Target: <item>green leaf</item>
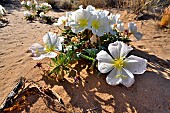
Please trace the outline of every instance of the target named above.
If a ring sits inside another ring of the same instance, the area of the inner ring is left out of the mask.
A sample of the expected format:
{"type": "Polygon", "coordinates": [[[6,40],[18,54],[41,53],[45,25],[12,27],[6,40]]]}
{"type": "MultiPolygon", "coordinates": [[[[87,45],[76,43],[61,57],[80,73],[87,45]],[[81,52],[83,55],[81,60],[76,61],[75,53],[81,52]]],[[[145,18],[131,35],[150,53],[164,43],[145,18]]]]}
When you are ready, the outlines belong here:
{"type": "Polygon", "coordinates": [[[80,54],[81,57],[88,60],[94,61],[94,58],[88,56],[83,54],[80,54]]]}

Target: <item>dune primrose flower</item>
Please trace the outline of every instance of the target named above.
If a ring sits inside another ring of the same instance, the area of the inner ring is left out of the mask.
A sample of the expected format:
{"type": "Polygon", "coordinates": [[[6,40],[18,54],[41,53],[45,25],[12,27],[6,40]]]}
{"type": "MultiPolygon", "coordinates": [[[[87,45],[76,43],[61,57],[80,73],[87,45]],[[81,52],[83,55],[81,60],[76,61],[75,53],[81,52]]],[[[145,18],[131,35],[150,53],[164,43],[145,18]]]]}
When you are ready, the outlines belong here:
{"type": "Polygon", "coordinates": [[[39,15],[41,18],[46,17],[46,16],[44,12],[41,12],[39,15]]]}
{"type": "Polygon", "coordinates": [[[21,5],[26,5],[27,4],[24,0],[23,2],[22,0],[21,5]]]}
{"type": "Polygon", "coordinates": [[[24,11],[24,17],[28,17],[32,15],[30,11],[24,11]]]}
{"type": "Polygon", "coordinates": [[[84,9],[80,9],[76,10],[72,16],[72,20],[74,21],[70,22],[70,26],[71,26],[73,32],[76,33],[82,32],[84,30],[90,28],[90,23],[93,17],[92,13],[91,12],[84,9]]]}
{"type": "Polygon", "coordinates": [[[45,47],[44,47],[37,43],[33,44],[29,49],[29,51],[30,49],[33,55],[33,60],[40,60],[46,57],[51,58],[55,58],[57,56],[57,52],[56,54],[55,51],[59,51],[62,50],[62,44],[61,44],[63,41],[64,40],[63,37],[59,37],[55,34],[57,33],[48,32],[45,36],[44,34],[43,41],[45,45],[45,47]]]}
{"type": "Polygon", "coordinates": [[[124,29],[124,25],[120,19],[118,18],[120,18],[120,14],[116,14],[116,15],[111,14],[108,16],[109,22],[109,24],[111,28],[110,31],[111,34],[115,35],[116,33],[115,29],[119,30],[121,33],[124,29]]]}
{"type": "Polygon", "coordinates": [[[133,55],[128,56],[130,57],[125,58],[128,53],[132,50],[133,50],[133,48],[129,46],[122,42],[118,41],[117,41],[114,43],[109,44],[108,49],[111,55],[111,57],[106,51],[102,50],[97,54],[98,66],[98,70],[102,73],[106,73],[110,72],[108,76],[106,78],[106,82],[110,85],[115,85],[122,84],[126,86],[126,87],[130,87],[134,82],[134,75],[132,74],[143,74],[146,70],[147,60],[133,55]]]}
{"type": "Polygon", "coordinates": [[[67,17],[63,16],[62,16],[58,19],[57,23],[54,23],[55,26],[59,26],[66,23],[67,19],[67,17]]]}
{"type": "Polygon", "coordinates": [[[141,39],[143,35],[139,32],[137,32],[137,27],[135,23],[134,22],[130,22],[129,24],[128,22],[128,30],[129,34],[133,34],[137,40],[140,40],[141,39]]]}
{"type": "Polygon", "coordinates": [[[99,14],[94,16],[96,17],[91,21],[91,26],[90,30],[92,30],[92,33],[98,36],[102,36],[105,34],[103,33],[108,33],[110,29],[111,28],[107,26],[109,26],[108,19],[105,15],[105,13],[97,13],[99,14]]]}

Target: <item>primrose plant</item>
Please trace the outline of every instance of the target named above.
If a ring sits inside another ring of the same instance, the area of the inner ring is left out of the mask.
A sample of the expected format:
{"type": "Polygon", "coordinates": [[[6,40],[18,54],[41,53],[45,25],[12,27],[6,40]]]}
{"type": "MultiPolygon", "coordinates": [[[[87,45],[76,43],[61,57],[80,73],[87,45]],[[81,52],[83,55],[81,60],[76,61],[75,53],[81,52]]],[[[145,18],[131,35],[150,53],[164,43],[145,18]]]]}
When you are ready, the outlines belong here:
{"type": "Polygon", "coordinates": [[[39,3],[35,0],[31,0],[33,1],[22,1],[21,4],[24,9],[25,9],[24,14],[25,19],[28,20],[33,20],[37,17],[39,17],[43,19],[44,20],[50,18],[46,15],[45,14],[52,9],[51,5],[47,3],[39,3]]]}
{"type": "Polygon", "coordinates": [[[126,86],[126,87],[130,87],[134,82],[134,74],[143,74],[146,70],[147,60],[133,55],[126,57],[130,51],[134,49],[127,44],[131,41],[129,36],[134,35],[138,41],[141,39],[143,35],[137,31],[137,25],[133,22],[128,23],[128,28],[124,28],[124,23],[120,19],[120,14],[113,14],[108,11],[104,10],[96,10],[94,6],[89,5],[84,9],[82,5],[75,11],[66,13],[66,16],[61,16],[58,20],[54,25],[58,27],[62,32],[58,37],[56,33],[49,32],[43,37],[44,47],[36,43],[31,46],[30,49],[32,51],[34,60],[38,60],[42,59],[46,57],[51,58],[53,63],[53,67],[49,75],[53,73],[57,75],[60,79],[64,78],[65,72],[72,70],[71,65],[73,61],[77,61],[83,59],[89,61],[91,64],[90,70],[98,69],[100,73],[109,73],[106,78],[106,82],[111,85],[115,85],[122,84],[126,86]]]}

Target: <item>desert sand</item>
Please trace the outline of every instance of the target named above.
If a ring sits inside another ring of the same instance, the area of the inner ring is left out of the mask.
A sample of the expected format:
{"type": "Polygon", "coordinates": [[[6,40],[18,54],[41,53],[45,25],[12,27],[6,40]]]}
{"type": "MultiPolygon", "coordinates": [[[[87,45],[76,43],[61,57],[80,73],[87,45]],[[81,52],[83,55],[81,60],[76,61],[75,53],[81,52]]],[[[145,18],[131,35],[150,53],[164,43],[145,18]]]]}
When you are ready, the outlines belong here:
{"type": "MultiPolygon", "coordinates": [[[[131,37],[132,42],[130,44],[135,48],[132,52],[135,56],[140,56],[148,60],[147,70],[144,74],[140,75],[135,75],[135,83],[131,87],[127,88],[122,85],[115,86],[111,86],[107,84],[105,79],[107,74],[104,74],[97,77],[97,72],[89,72],[87,66],[83,66],[77,65],[76,70],[77,68],[79,74],[83,77],[86,82],[84,83],[79,82],[79,87],[76,87],[74,83],[72,83],[71,77],[67,77],[64,81],[58,82],[53,76],[53,78],[43,75],[43,72],[37,67],[34,68],[38,61],[31,60],[31,53],[27,50],[32,44],[37,42],[42,44],[42,38],[46,32],[51,31],[59,31],[57,28],[51,25],[41,23],[37,21],[30,23],[25,20],[23,14],[23,10],[16,8],[6,7],[9,13],[5,17],[3,17],[10,21],[8,25],[0,29],[0,103],[4,100],[7,95],[15,85],[20,76],[24,76],[28,79],[35,81],[43,87],[49,87],[59,94],[70,111],[79,113],[89,109],[97,108],[92,112],[101,113],[170,113],[170,32],[166,29],[156,29],[155,24],[156,26],[157,21],[150,19],[143,21],[134,21],[137,23],[139,31],[144,34],[142,40],[138,41],[133,37],[131,37]]],[[[53,105],[47,105],[43,98],[37,95],[33,95],[33,97],[28,98],[30,105],[24,107],[20,112],[27,113],[27,112],[34,113],[60,113],[67,111],[60,107],[53,108],[53,105]]],[[[48,69],[48,63],[50,63],[49,59],[44,59],[40,61],[45,69],[48,69]]],[[[126,11],[121,11],[122,17],[127,23],[131,18],[128,17],[126,11]]],[[[65,12],[50,12],[57,17],[64,15],[65,12]]],[[[18,111],[14,111],[15,113],[18,111]]]]}

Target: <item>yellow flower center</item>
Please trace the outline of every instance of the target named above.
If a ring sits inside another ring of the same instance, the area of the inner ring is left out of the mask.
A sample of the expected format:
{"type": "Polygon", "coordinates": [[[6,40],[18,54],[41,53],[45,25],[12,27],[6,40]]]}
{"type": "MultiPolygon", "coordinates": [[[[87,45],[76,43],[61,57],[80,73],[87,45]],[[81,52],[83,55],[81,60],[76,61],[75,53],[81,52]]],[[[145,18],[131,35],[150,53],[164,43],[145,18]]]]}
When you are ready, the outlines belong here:
{"type": "Polygon", "coordinates": [[[115,68],[119,69],[123,68],[123,67],[125,64],[124,60],[121,58],[117,59],[116,58],[113,62],[113,64],[115,68]]]}
{"type": "Polygon", "coordinates": [[[101,26],[100,25],[99,21],[95,20],[93,20],[91,25],[92,25],[93,28],[97,29],[101,26]]]}
{"type": "MultiPolygon", "coordinates": [[[[113,62],[113,66],[119,70],[121,70],[125,65],[125,60],[124,62],[123,58],[118,58],[120,59],[115,59],[113,62]]],[[[127,77],[127,76],[120,74],[119,74],[115,76],[115,78],[119,78],[126,79],[127,77]]]]}
{"type": "Polygon", "coordinates": [[[46,44],[45,47],[46,48],[46,52],[51,52],[55,50],[55,46],[54,45],[50,45],[46,44]]]}
{"type": "Polygon", "coordinates": [[[80,27],[86,27],[88,24],[88,20],[86,19],[80,19],[79,22],[80,27]]]}

